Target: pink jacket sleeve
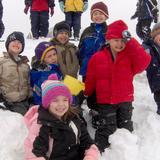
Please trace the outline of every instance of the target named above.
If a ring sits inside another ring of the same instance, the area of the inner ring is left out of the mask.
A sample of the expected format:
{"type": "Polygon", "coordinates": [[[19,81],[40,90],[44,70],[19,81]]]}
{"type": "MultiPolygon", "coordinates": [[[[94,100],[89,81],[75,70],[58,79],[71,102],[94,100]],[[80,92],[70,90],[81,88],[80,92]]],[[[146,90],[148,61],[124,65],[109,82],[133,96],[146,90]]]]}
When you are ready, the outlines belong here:
{"type": "Polygon", "coordinates": [[[25,158],[23,159],[28,160],[46,160],[42,157],[36,157],[32,152],[33,147],[33,143],[35,139],[38,135],[40,127],[40,126],[41,125],[37,124],[38,110],[38,106],[34,106],[25,114],[24,119],[24,121],[29,131],[27,136],[24,142],[25,158]]]}
{"type": "Polygon", "coordinates": [[[89,149],[85,151],[85,156],[83,160],[98,160],[100,155],[100,153],[96,145],[92,144],[94,145],[91,145],[89,149]]]}

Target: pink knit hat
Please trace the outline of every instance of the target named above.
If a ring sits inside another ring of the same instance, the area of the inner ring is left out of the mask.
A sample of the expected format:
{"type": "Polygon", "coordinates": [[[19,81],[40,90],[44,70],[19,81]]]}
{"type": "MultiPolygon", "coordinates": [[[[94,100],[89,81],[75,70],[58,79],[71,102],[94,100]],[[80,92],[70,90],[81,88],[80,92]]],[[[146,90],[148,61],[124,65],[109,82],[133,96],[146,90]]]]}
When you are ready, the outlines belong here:
{"type": "Polygon", "coordinates": [[[58,78],[56,74],[51,74],[48,78],[48,80],[44,81],[41,86],[42,90],[42,105],[46,110],[49,106],[49,105],[55,97],[60,96],[64,96],[68,98],[71,105],[72,101],[72,96],[69,89],[65,85],[65,84],[59,81],[58,82],[58,78]]]}

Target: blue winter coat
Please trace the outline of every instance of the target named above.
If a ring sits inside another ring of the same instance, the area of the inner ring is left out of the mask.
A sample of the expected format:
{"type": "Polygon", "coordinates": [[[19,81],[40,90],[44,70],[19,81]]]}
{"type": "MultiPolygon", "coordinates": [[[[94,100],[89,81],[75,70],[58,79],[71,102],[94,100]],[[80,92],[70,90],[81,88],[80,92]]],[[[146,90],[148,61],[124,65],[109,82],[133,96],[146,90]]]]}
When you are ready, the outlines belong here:
{"type": "Polygon", "coordinates": [[[31,82],[31,86],[33,90],[34,105],[35,104],[41,105],[41,84],[46,80],[47,80],[49,75],[55,73],[57,74],[59,81],[62,77],[62,73],[61,73],[59,65],[56,64],[46,65],[42,70],[42,65],[41,67],[33,68],[30,72],[31,82]]]}
{"type": "Polygon", "coordinates": [[[105,35],[107,28],[107,27],[106,23],[98,24],[92,23],[89,27],[85,29],[81,37],[79,47],[79,51],[78,55],[80,63],[80,75],[84,76],[86,75],[87,67],[89,60],[94,53],[96,52],[104,45],[105,41],[105,35]]]}
{"type": "Polygon", "coordinates": [[[160,90],[160,46],[156,45],[153,41],[154,40],[148,40],[144,42],[143,41],[143,46],[146,50],[150,54],[152,58],[150,64],[147,69],[146,72],[147,70],[147,77],[149,84],[150,87],[152,92],[155,92],[160,90]]]}

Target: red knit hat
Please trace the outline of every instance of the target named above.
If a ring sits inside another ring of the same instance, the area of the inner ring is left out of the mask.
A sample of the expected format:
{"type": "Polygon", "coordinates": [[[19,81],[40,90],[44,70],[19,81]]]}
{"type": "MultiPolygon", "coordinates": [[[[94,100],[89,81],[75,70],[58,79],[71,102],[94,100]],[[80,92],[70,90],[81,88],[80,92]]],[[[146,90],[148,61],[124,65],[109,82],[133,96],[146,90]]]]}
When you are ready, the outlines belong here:
{"type": "Polygon", "coordinates": [[[122,32],[125,30],[128,30],[128,26],[121,20],[118,20],[114,22],[109,25],[106,33],[106,39],[108,40],[112,39],[116,39],[123,38],[122,36],[122,32]]]}
{"type": "Polygon", "coordinates": [[[92,16],[95,11],[99,11],[103,13],[108,19],[109,16],[108,11],[108,7],[102,2],[98,2],[94,4],[93,4],[91,8],[91,18],[92,20],[92,16]]]}

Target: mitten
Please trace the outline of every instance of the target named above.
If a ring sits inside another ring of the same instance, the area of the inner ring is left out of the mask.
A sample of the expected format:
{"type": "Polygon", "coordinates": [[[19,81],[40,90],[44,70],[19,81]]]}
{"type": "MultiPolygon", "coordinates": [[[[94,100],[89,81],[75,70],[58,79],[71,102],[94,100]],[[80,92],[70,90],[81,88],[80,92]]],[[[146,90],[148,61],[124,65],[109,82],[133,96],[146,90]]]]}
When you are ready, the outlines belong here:
{"type": "Polygon", "coordinates": [[[84,13],[88,8],[88,2],[84,2],[83,11],[84,13]]]}
{"type": "Polygon", "coordinates": [[[132,20],[138,17],[137,13],[136,12],[133,16],[132,15],[130,19],[132,20]]]}
{"type": "Polygon", "coordinates": [[[29,9],[29,6],[27,4],[24,9],[24,13],[27,14],[29,9]]]}
{"type": "Polygon", "coordinates": [[[65,9],[64,2],[62,1],[58,3],[60,4],[59,5],[62,12],[64,12],[64,7],[65,9]]]}
{"type": "Polygon", "coordinates": [[[83,102],[86,98],[85,94],[84,96],[84,91],[82,89],[82,92],[81,90],[77,96],[78,100],[78,105],[81,106],[83,102]]]}
{"type": "Polygon", "coordinates": [[[126,42],[130,40],[131,39],[131,35],[129,31],[128,30],[124,30],[122,33],[123,40],[126,42]]]}
{"type": "Polygon", "coordinates": [[[52,8],[54,7],[50,8],[50,12],[51,18],[53,16],[54,12],[54,8],[52,8]]]}

